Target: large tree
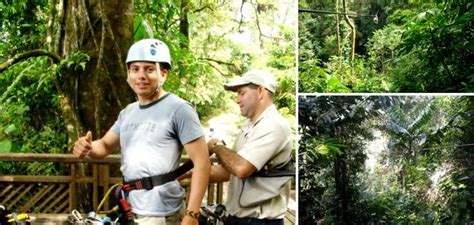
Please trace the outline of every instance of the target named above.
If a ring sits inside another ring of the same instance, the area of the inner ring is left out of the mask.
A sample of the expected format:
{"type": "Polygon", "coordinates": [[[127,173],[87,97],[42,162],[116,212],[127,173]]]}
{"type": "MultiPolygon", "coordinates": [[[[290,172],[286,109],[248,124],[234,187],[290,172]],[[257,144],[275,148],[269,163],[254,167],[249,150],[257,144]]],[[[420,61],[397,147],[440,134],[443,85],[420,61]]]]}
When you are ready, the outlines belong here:
{"type": "Polygon", "coordinates": [[[91,58],[87,63],[84,71],[67,71],[62,76],[58,86],[63,114],[68,132],[69,141],[72,141],[83,135],[85,130],[91,130],[96,137],[102,136],[110,127],[115,120],[120,110],[133,100],[133,95],[126,81],[126,74],[125,59],[128,48],[132,44],[133,21],[133,6],[132,1],[95,0],[87,1],[73,0],[61,2],[58,27],[59,36],[57,54],[64,57],[79,51],[86,53],[91,58]]]}

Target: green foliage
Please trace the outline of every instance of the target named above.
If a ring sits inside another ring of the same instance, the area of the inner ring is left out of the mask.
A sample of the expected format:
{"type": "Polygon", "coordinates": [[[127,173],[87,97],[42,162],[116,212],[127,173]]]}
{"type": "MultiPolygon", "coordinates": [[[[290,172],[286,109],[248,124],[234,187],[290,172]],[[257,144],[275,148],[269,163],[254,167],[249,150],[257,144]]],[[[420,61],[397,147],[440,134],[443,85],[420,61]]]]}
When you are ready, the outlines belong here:
{"type": "Polygon", "coordinates": [[[301,136],[299,152],[300,202],[303,198],[307,206],[299,208],[299,223],[309,224],[315,221],[325,224],[339,223],[342,209],[338,203],[342,198],[335,190],[341,180],[345,180],[347,189],[345,200],[348,202],[348,215],[358,215],[350,217],[353,224],[467,224],[473,221],[474,210],[472,198],[474,188],[472,158],[472,133],[474,97],[437,97],[415,96],[386,97],[338,96],[317,96],[313,97],[300,97],[299,105],[299,129],[301,136]],[[339,157],[346,160],[347,178],[332,172],[337,169],[336,159],[339,157]],[[336,153],[339,149],[342,153],[336,153]]]}
{"type": "MultiPolygon", "coordinates": [[[[1,75],[0,82],[0,87],[8,87],[1,97],[0,112],[0,152],[11,153],[19,152],[26,153],[62,153],[66,151],[66,139],[65,130],[59,109],[57,93],[55,92],[53,79],[47,79],[44,77],[55,77],[55,67],[50,67],[47,58],[33,58],[12,67],[1,75]]],[[[38,163],[24,164],[5,162],[1,162],[0,173],[7,174],[25,173],[26,170],[28,174],[59,174],[61,169],[50,164],[38,163]]]]}
{"type": "Polygon", "coordinates": [[[472,176],[474,175],[471,169],[471,173],[466,175],[465,171],[458,171],[454,172],[451,176],[442,180],[440,184],[440,189],[448,201],[445,202],[441,202],[437,204],[440,208],[440,221],[445,224],[448,223],[458,223],[465,224],[474,221],[474,218],[472,212],[472,201],[474,194],[472,190],[468,190],[470,186],[472,189],[472,176]],[[471,185],[467,187],[466,182],[470,180],[471,185]]]}
{"type": "Polygon", "coordinates": [[[79,52],[74,52],[66,56],[66,58],[60,62],[58,70],[59,74],[60,74],[62,70],[85,71],[86,63],[90,60],[90,56],[83,52],[77,51],[79,52]]]}
{"type": "MultiPolygon", "coordinates": [[[[0,75],[0,88],[1,92],[0,101],[0,153],[27,152],[43,152],[62,153],[65,149],[65,141],[64,128],[58,108],[57,97],[52,82],[44,77],[54,77],[54,67],[49,67],[47,59],[43,58],[35,58],[23,62],[10,68],[0,75]]],[[[46,30],[46,21],[49,10],[48,0],[26,0],[12,1],[8,0],[0,2],[0,38],[0,62],[5,61],[16,54],[29,50],[40,48],[44,45],[46,30]]],[[[39,174],[43,175],[59,173],[60,168],[45,164],[0,162],[0,174],[39,174]]]]}
{"type": "Polygon", "coordinates": [[[317,93],[326,92],[332,93],[345,92],[351,92],[351,89],[344,85],[338,80],[337,76],[328,74],[322,67],[317,66],[316,60],[307,60],[309,61],[300,62],[299,67],[298,79],[299,81],[299,87],[298,85],[299,92],[306,93],[310,93],[319,92],[317,93]]]}
{"type": "Polygon", "coordinates": [[[16,54],[28,50],[39,48],[43,45],[43,42],[46,31],[46,18],[49,12],[47,0],[7,0],[0,2],[0,25],[1,29],[0,34],[0,62],[2,62],[16,54]]]}
{"type": "Polygon", "coordinates": [[[474,42],[472,38],[473,24],[474,19],[472,13],[474,9],[472,3],[466,4],[455,3],[455,1],[447,1],[420,13],[404,26],[403,40],[400,49],[402,55],[408,55],[410,59],[417,58],[416,63],[405,61],[398,66],[403,69],[408,64],[415,64],[395,74],[399,77],[397,84],[403,92],[407,90],[437,92],[462,91],[467,92],[472,91],[473,73],[472,63],[469,59],[473,57],[472,47],[474,42]],[[415,87],[412,83],[416,83],[415,87]]]}
{"type": "MultiPolygon", "coordinates": [[[[340,26],[336,27],[335,15],[329,14],[306,14],[300,13],[299,52],[300,77],[299,82],[301,92],[461,92],[471,92],[474,80],[472,63],[473,53],[473,4],[465,1],[419,2],[365,1],[348,3],[348,8],[359,14],[366,12],[370,15],[377,14],[378,23],[371,22],[373,18],[362,16],[355,18],[357,32],[356,43],[356,60],[349,63],[350,39],[346,23],[340,17],[340,26]],[[335,83],[349,89],[338,89],[331,85],[325,85],[324,81],[331,79],[335,83]],[[337,47],[336,28],[340,33],[340,43],[337,47]],[[304,73],[316,70],[317,76],[304,73]],[[342,57],[337,62],[332,59],[342,57]],[[322,76],[322,71],[328,74],[322,76]]],[[[334,2],[329,2],[322,4],[315,2],[306,2],[304,7],[332,11],[334,11],[334,2]]]]}
{"type": "Polygon", "coordinates": [[[265,63],[265,67],[272,68],[271,72],[277,77],[277,89],[274,98],[274,103],[283,115],[293,121],[294,121],[296,113],[296,86],[295,73],[296,61],[294,41],[294,30],[282,28],[283,37],[285,38],[285,42],[277,44],[270,45],[269,56],[265,63]]]}
{"type": "Polygon", "coordinates": [[[392,68],[396,59],[395,57],[398,53],[397,49],[401,41],[402,29],[395,25],[389,24],[382,29],[375,31],[372,38],[369,41],[367,45],[368,53],[369,56],[368,61],[371,66],[375,67],[376,70],[384,74],[387,73],[390,68],[392,68]]]}
{"type": "MultiPolygon", "coordinates": [[[[346,163],[347,173],[347,188],[351,190],[350,195],[355,197],[359,190],[353,190],[352,184],[356,182],[356,174],[362,170],[366,157],[364,153],[364,140],[371,140],[372,136],[366,126],[360,126],[361,123],[367,123],[370,117],[380,114],[377,108],[393,100],[389,99],[357,96],[344,97],[338,96],[318,96],[314,97],[299,97],[299,132],[301,136],[299,148],[299,168],[300,190],[299,200],[307,202],[308,207],[299,207],[299,223],[306,224],[316,221],[323,221],[328,224],[337,223],[336,212],[342,210],[336,200],[340,197],[335,191],[336,182],[338,178],[334,178],[335,162],[337,158],[342,159],[346,163]]],[[[355,207],[357,198],[347,198],[350,208],[355,207]]]]}

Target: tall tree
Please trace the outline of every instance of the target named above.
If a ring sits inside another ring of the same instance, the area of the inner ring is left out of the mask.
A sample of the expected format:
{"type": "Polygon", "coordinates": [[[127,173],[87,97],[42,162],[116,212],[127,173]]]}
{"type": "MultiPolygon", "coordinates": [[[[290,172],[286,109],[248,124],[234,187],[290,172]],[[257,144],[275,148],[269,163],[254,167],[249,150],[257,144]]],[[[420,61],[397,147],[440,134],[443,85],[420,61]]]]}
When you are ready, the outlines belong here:
{"type": "Polygon", "coordinates": [[[126,81],[126,74],[125,59],[128,48],[132,44],[133,21],[133,6],[132,1],[95,0],[87,1],[73,0],[71,1],[63,1],[60,5],[64,15],[59,22],[60,34],[58,54],[62,56],[67,56],[78,51],[86,53],[90,58],[84,71],[69,71],[62,76],[58,91],[60,95],[62,109],[69,138],[71,142],[83,135],[86,130],[92,130],[95,137],[103,136],[115,120],[120,110],[133,100],[133,95],[126,81]]]}

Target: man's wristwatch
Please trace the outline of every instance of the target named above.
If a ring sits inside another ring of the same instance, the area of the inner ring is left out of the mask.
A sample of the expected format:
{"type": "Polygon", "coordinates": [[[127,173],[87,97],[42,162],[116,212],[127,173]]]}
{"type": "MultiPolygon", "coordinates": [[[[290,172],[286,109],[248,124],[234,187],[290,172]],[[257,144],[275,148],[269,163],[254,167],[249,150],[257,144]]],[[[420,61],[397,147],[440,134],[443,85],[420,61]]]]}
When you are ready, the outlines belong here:
{"type": "Polygon", "coordinates": [[[220,140],[216,141],[214,144],[213,142],[212,149],[214,150],[216,147],[221,146],[225,147],[226,145],[224,141],[223,140],[220,140]]]}

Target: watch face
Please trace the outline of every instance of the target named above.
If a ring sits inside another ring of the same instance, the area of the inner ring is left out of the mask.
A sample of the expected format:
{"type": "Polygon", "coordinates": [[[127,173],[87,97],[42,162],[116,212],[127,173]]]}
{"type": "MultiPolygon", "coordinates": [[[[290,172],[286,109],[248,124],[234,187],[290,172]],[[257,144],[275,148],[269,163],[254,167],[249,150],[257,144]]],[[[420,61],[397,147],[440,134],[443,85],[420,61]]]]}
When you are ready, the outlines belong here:
{"type": "Polygon", "coordinates": [[[224,142],[222,141],[218,141],[213,144],[213,148],[214,148],[218,146],[225,146],[224,142]]]}

